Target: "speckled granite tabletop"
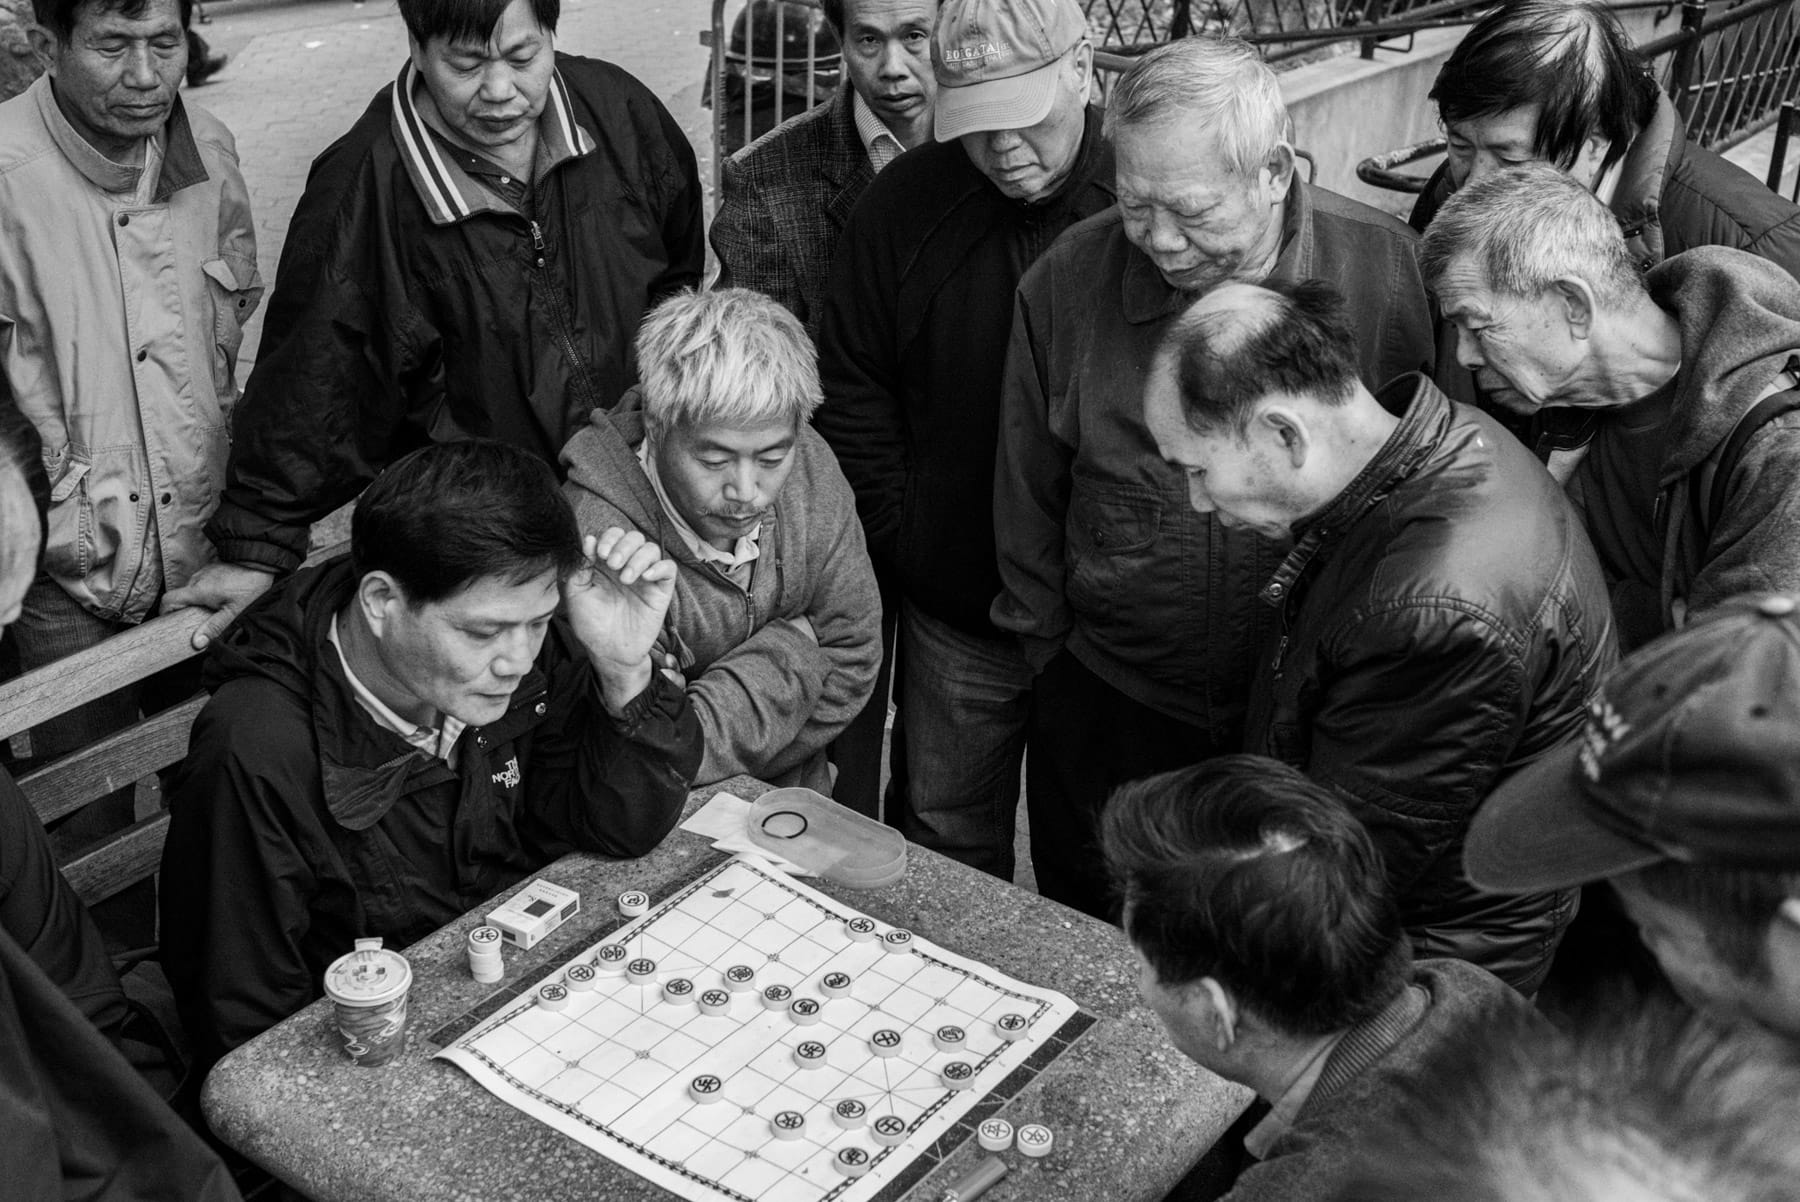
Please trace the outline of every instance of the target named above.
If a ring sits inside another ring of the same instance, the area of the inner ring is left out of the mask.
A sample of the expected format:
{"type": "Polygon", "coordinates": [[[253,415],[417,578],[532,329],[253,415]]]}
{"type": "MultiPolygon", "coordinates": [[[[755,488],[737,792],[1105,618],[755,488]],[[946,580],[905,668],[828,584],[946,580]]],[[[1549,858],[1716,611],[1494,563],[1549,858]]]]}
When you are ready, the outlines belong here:
{"type": "MultiPolygon", "coordinates": [[[[319,1202],[581,1198],[647,1202],[672,1195],[499,1100],[453,1065],[433,1059],[432,1036],[490,996],[568,954],[619,921],[609,900],[633,887],[660,899],[719,858],[702,838],[679,829],[652,854],[632,862],[576,854],[539,874],[582,893],[584,910],[531,951],[506,951],[506,978],[500,986],[477,984],[468,972],[464,937],[491,907],[487,905],[405,950],[415,973],[407,1047],[391,1065],[358,1069],[336,1049],[329,1003],[317,1002],[222,1060],[206,1083],[202,1105],[223,1140],[319,1202]]],[[[886,888],[861,892],[814,880],[809,883],[865,912],[1023,980],[1063,992],[1099,1021],[997,1112],[1015,1124],[1043,1122],[1057,1131],[1057,1150],[1041,1161],[1006,1152],[1009,1175],[985,1197],[993,1202],[1119,1202],[1160,1199],[1241,1111],[1249,1094],[1200,1070],[1169,1044],[1155,1017],[1137,1001],[1135,959],[1119,930],[912,845],[905,878],[886,888]]],[[[932,1200],[985,1155],[971,1139],[951,1154],[907,1196],[932,1200]]],[[[749,799],[767,787],[739,777],[717,786],[749,799]]],[[[706,789],[690,799],[690,812],[717,790],[706,789]]]]}

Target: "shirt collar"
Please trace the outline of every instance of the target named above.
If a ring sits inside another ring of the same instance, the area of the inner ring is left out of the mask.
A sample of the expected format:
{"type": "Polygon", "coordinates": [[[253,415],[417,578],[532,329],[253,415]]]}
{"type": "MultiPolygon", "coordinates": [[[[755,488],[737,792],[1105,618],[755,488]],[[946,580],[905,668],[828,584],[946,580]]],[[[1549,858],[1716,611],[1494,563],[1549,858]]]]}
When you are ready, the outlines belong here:
{"type": "Polygon", "coordinates": [[[1343,1037],[1341,1033],[1323,1042],[1299,1073],[1278,1098],[1272,1100],[1270,1112],[1246,1134],[1243,1141],[1245,1150],[1259,1160],[1266,1159],[1271,1147],[1293,1124],[1314,1090],[1333,1052],[1343,1037]]]}
{"type": "Polygon", "coordinates": [[[852,107],[855,126],[873,168],[878,173],[904,151],[904,147],[893,133],[869,107],[859,94],[851,89],[852,107]]]}
{"type": "Polygon", "coordinates": [[[364,684],[353,670],[340,642],[337,615],[333,614],[327,639],[336,650],[346,679],[358,704],[378,726],[399,736],[413,746],[454,768],[456,745],[466,727],[465,723],[448,714],[440,714],[441,727],[435,729],[410,722],[389,707],[364,684]]]}
{"type": "Polygon", "coordinates": [[[145,170],[157,171],[156,182],[150,196],[151,203],[164,203],[173,193],[208,179],[208,174],[192,132],[191,125],[179,95],[162,130],[153,136],[154,146],[147,147],[143,166],[119,165],[95,149],[68,121],[54,98],[52,78],[43,75],[34,85],[39,112],[52,138],[66,159],[95,187],[110,194],[138,193],[145,170]]]}
{"type": "Polygon", "coordinates": [[[650,453],[650,439],[647,434],[638,447],[636,454],[666,516],[688,549],[703,562],[716,565],[728,574],[759,558],[761,522],[745,535],[738,537],[731,552],[721,551],[699,535],[684,518],[667,493],[659,477],[654,458],[650,453]]]}
{"type": "MultiPolygon", "coordinates": [[[[501,198],[475,180],[437,145],[415,103],[415,89],[422,84],[410,58],[393,84],[391,130],[408,174],[434,225],[448,225],[482,212],[515,212],[501,198]]],[[[575,119],[573,104],[560,70],[553,70],[546,107],[536,123],[539,142],[536,171],[538,179],[564,161],[591,153],[598,143],[575,119]]]]}
{"type": "Polygon", "coordinates": [[[1412,392],[1399,421],[1377,453],[1347,487],[1318,514],[1294,525],[1296,543],[1259,594],[1260,600],[1274,607],[1283,604],[1302,574],[1329,541],[1340,536],[1412,474],[1439,443],[1452,415],[1450,403],[1424,376],[1409,374],[1392,381],[1376,395],[1389,411],[1408,391],[1412,392]]]}

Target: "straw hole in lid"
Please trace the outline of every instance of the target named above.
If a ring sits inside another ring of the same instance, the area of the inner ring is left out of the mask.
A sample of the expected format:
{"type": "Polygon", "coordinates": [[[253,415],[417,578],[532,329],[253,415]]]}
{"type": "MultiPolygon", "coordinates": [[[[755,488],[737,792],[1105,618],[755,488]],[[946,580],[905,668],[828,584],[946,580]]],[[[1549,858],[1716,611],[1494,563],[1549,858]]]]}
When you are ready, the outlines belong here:
{"type": "Polygon", "coordinates": [[[1769,714],[1769,709],[1768,705],[1758,704],[1752,706],[1749,711],[1752,718],[1766,718],[1769,714]]]}

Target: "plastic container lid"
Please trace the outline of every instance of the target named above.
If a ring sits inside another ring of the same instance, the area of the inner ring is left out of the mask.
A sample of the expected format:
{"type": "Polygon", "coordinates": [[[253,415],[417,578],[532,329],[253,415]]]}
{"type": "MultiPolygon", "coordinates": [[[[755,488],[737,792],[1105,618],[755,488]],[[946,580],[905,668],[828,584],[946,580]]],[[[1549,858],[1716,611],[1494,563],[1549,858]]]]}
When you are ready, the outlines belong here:
{"type": "Polygon", "coordinates": [[[895,829],[861,815],[805,787],[770,790],[754,801],[746,818],[747,835],[754,844],[810,872],[851,888],[878,888],[902,879],[906,866],[906,840],[895,829]]]}
{"type": "Polygon", "coordinates": [[[336,1004],[353,1007],[372,1007],[389,1003],[405,993],[410,986],[412,973],[407,959],[397,952],[383,949],[381,937],[355,940],[355,950],[340,957],[329,966],[324,977],[324,992],[336,1004]]]}

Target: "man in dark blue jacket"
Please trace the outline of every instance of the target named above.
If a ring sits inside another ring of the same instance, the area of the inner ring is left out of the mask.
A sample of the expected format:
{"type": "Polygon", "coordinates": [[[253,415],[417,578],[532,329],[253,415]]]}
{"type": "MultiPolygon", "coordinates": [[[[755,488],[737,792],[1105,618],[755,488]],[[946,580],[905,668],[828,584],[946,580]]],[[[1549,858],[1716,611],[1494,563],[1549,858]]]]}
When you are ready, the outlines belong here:
{"type": "Polygon", "coordinates": [[[504,443],[478,440],[425,447],[388,468],[357,504],[350,557],[300,572],[261,600],[214,649],[205,678],[212,697],[192,728],[189,752],[170,787],[171,822],[162,864],[163,964],[200,1057],[211,1060],[318,997],[323,969],[364,935],[404,947],[573,848],[621,857],[646,854],[675,825],[702,754],[700,727],[682,689],[650,664],[678,569],[639,534],[612,529],[583,539],[548,465],[504,443]]]}
{"type": "Polygon", "coordinates": [[[202,647],[277,575],[294,570],[305,556],[308,525],[355,496],[387,464],[424,443],[490,436],[522,447],[550,463],[594,408],[611,408],[637,378],[630,343],[644,312],[669,293],[698,283],[703,257],[701,193],[692,152],[668,111],[642,84],[611,64],[554,53],[559,0],[404,0],[412,57],[351,130],[316,159],[286,241],[257,364],[233,419],[233,444],[220,504],[207,529],[222,558],[169,595],[168,604],[224,607],[194,637],[202,647]]]}

